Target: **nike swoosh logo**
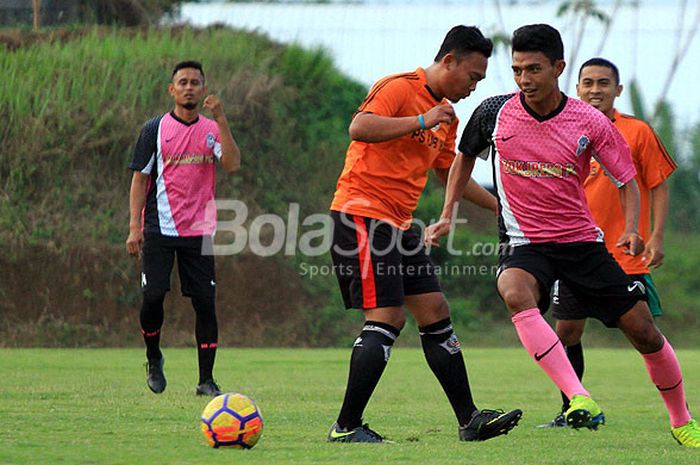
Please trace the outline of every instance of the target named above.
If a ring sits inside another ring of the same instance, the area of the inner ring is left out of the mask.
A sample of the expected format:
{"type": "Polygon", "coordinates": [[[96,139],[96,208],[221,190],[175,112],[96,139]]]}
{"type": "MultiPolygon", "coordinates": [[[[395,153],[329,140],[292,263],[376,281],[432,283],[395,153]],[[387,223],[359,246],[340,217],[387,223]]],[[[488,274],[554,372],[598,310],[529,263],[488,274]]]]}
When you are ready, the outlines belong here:
{"type": "Polygon", "coordinates": [[[506,136],[508,137],[505,136],[501,138],[501,141],[505,142],[506,141],[510,140],[512,138],[516,136],[514,135],[510,135],[512,136],[506,136]]]}
{"type": "Polygon", "coordinates": [[[539,361],[555,348],[559,343],[558,339],[551,347],[544,352],[545,353],[539,354],[535,353],[534,357],[536,361],[539,361]]]}
{"type": "Polygon", "coordinates": [[[338,432],[334,429],[333,429],[330,434],[331,438],[336,439],[342,438],[348,436],[352,434],[352,430],[351,432],[346,432],[344,433],[338,432]]]}
{"type": "Polygon", "coordinates": [[[631,285],[629,285],[627,286],[628,292],[632,292],[637,288],[641,288],[639,289],[643,292],[641,283],[637,281],[636,281],[631,285]]]}
{"type": "Polygon", "coordinates": [[[173,140],[175,138],[173,137],[170,138],[165,140],[166,144],[167,143],[173,140]]]}

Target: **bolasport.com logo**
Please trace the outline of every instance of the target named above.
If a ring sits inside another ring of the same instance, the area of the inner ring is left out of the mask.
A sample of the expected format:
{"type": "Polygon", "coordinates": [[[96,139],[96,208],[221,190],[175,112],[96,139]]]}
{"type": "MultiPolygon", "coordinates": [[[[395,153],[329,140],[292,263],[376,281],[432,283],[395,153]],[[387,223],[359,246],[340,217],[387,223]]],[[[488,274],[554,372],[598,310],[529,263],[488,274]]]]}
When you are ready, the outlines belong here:
{"type": "MultiPolygon", "coordinates": [[[[342,256],[354,256],[369,246],[371,255],[381,257],[397,249],[402,255],[431,254],[431,245],[413,241],[414,246],[406,249],[403,234],[417,234],[422,238],[427,226],[438,220],[434,219],[427,222],[414,217],[409,229],[392,228],[392,237],[387,241],[383,240],[381,249],[375,247],[371,240],[380,222],[374,222],[368,229],[366,243],[359,243],[354,247],[344,247],[333,243],[334,222],[329,212],[307,214],[302,218],[300,204],[289,203],[286,214],[266,213],[252,215],[246,203],[239,200],[220,199],[208,202],[202,224],[216,224],[216,233],[211,241],[204,241],[202,253],[206,255],[227,256],[245,253],[263,257],[279,255],[290,256],[319,257],[332,252],[342,256]]],[[[477,256],[497,256],[504,252],[504,245],[496,242],[474,242],[460,248],[455,245],[455,231],[469,222],[459,216],[458,208],[454,208],[451,220],[453,226],[449,234],[442,240],[440,248],[451,257],[477,256]]],[[[320,266],[301,263],[299,273],[310,276],[333,273],[332,269],[322,270],[320,266]]],[[[474,265],[468,265],[469,269],[465,274],[492,274],[491,266],[485,271],[479,267],[473,270],[474,265]]],[[[355,228],[355,224],[348,217],[341,215],[341,220],[346,227],[355,228]]]]}

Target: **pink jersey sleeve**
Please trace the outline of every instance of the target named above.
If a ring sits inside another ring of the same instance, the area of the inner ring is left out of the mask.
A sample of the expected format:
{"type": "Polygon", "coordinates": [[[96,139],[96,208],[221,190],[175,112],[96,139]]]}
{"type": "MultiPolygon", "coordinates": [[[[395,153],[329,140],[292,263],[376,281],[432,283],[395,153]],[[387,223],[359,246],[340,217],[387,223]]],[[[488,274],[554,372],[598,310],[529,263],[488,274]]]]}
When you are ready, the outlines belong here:
{"type": "Polygon", "coordinates": [[[608,118],[601,113],[598,113],[597,122],[595,129],[597,134],[593,141],[592,150],[592,155],[600,164],[606,174],[615,185],[619,188],[635,177],[636,171],[629,147],[623,137],[608,118]]]}

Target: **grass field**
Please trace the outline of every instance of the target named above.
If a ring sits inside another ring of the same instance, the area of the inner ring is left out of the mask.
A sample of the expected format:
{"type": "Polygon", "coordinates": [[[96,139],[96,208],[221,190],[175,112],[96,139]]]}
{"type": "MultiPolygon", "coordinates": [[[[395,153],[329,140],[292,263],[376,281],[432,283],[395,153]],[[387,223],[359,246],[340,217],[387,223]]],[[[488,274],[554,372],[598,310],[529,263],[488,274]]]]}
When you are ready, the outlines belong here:
{"type": "MultiPolygon", "coordinates": [[[[395,352],[365,416],[371,426],[397,443],[381,445],[327,444],[324,437],[338,410],[344,389],[349,349],[224,349],[219,352],[217,372],[221,387],[251,395],[259,405],[265,421],[264,435],[254,450],[215,450],[206,446],[199,430],[198,417],[207,400],[194,395],[196,356],[194,348],[165,350],[168,388],[162,395],[152,395],[145,385],[142,349],[94,349],[88,350],[0,349],[0,464],[140,464],[378,464],[558,464],[562,465],[625,464],[700,464],[700,450],[682,448],[671,438],[666,412],[655,389],[649,381],[641,358],[631,350],[588,350],[586,384],[608,415],[608,424],[598,432],[536,429],[535,425],[550,420],[559,407],[559,395],[522,349],[488,349],[466,350],[466,360],[477,405],[481,408],[521,408],[525,413],[520,425],[507,436],[480,443],[460,443],[457,439],[455,421],[442,392],[426,366],[420,350],[400,347],[395,352]]],[[[683,365],[689,404],[700,409],[700,350],[682,350],[677,352],[683,365]]]]}

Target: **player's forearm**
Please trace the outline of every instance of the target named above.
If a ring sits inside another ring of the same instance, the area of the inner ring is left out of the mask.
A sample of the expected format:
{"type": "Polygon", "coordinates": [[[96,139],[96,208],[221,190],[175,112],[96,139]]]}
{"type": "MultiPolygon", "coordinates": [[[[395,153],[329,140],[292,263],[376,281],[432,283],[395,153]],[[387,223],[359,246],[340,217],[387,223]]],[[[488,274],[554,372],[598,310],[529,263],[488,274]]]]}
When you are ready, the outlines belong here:
{"type": "Polygon", "coordinates": [[[472,178],[470,178],[463,194],[463,198],[481,207],[497,213],[498,207],[498,203],[497,198],[472,178]]]}
{"type": "Polygon", "coordinates": [[[219,128],[221,149],[222,151],[221,162],[224,169],[227,173],[232,173],[240,169],[241,163],[241,154],[238,146],[233,137],[225,117],[221,117],[216,121],[219,128]]]}
{"type": "Polygon", "coordinates": [[[441,215],[441,219],[450,219],[452,214],[464,192],[466,187],[469,182],[474,165],[475,159],[459,153],[455,159],[450,169],[446,184],[445,201],[441,215]]]}
{"type": "Polygon", "coordinates": [[[360,113],[353,118],[349,128],[349,134],[352,140],[364,142],[382,142],[394,139],[411,133],[421,128],[418,116],[394,117],[389,117],[381,116],[369,113],[360,113]]]}
{"type": "Polygon", "coordinates": [[[637,233],[638,229],[640,206],[640,193],[636,181],[633,179],[619,189],[622,206],[625,222],[625,232],[632,233],[637,233]]]}
{"type": "Polygon", "coordinates": [[[670,190],[667,182],[665,180],[651,191],[651,210],[653,221],[652,237],[663,240],[665,231],[665,226],[668,215],[670,196],[670,190]]]}
{"type": "MultiPolygon", "coordinates": [[[[471,202],[480,207],[497,212],[498,204],[497,198],[477,182],[471,176],[462,195],[462,198],[471,202]]],[[[447,181],[449,174],[449,169],[435,169],[438,178],[444,187],[447,185],[447,181]]]]}
{"type": "Polygon", "coordinates": [[[145,204],[146,198],[146,191],[147,177],[138,172],[134,172],[131,185],[129,202],[130,208],[130,216],[129,229],[141,229],[141,214],[145,204]]]}

